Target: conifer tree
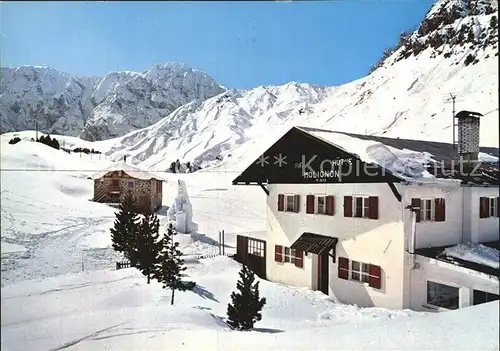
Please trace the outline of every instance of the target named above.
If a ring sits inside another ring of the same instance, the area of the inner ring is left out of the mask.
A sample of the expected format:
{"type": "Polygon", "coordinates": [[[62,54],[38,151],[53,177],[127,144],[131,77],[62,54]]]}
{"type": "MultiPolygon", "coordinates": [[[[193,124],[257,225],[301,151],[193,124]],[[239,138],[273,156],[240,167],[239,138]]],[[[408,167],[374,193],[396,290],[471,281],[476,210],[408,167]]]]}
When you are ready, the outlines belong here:
{"type": "Polygon", "coordinates": [[[177,233],[173,227],[172,223],[169,223],[166,234],[162,237],[162,251],[159,256],[157,264],[155,268],[155,273],[154,277],[162,284],[164,289],[172,289],[171,302],[172,306],[174,303],[174,298],[175,290],[186,290],[186,288],[182,282],[182,272],[186,269],[182,256],[182,252],[178,249],[179,243],[174,241],[174,237],[177,233]]]}
{"type": "Polygon", "coordinates": [[[125,196],[119,206],[119,211],[115,213],[116,219],[114,223],[114,227],[110,229],[112,238],[112,246],[114,250],[123,253],[125,257],[129,260],[131,267],[135,267],[137,264],[137,239],[139,227],[139,218],[134,205],[132,196],[129,192],[125,196]]]}
{"type": "Polygon", "coordinates": [[[151,275],[154,273],[154,266],[157,261],[158,256],[161,250],[162,242],[158,240],[159,236],[159,229],[160,225],[159,220],[154,213],[149,213],[144,215],[139,227],[137,242],[138,264],[138,268],[147,278],[147,283],[150,284],[151,275]]]}
{"type": "Polygon", "coordinates": [[[262,320],[261,311],[266,302],[266,298],[260,298],[259,293],[259,282],[254,283],[255,277],[254,272],[244,265],[239,273],[240,279],[237,283],[237,288],[240,292],[232,292],[231,297],[232,303],[228,304],[227,313],[228,319],[227,323],[234,329],[241,330],[251,330],[256,322],[262,320]]]}

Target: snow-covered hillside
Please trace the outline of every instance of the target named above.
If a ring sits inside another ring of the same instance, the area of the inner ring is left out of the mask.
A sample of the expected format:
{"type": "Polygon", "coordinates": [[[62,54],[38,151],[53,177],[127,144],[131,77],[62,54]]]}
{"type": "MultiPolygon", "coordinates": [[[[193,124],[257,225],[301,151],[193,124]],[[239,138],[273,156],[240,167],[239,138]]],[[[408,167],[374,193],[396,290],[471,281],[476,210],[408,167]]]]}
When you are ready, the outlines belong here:
{"type": "Polygon", "coordinates": [[[172,161],[193,162],[209,165],[219,156],[226,157],[240,155],[247,159],[240,162],[228,161],[225,169],[236,172],[251,162],[251,155],[258,155],[292,125],[299,125],[365,134],[404,138],[452,142],[452,95],[456,100],[455,111],[470,110],[482,113],[480,142],[482,146],[498,146],[499,113],[498,108],[498,29],[496,12],[499,4],[495,1],[474,0],[468,2],[460,0],[439,0],[430,10],[418,30],[403,37],[397,45],[369,76],[339,87],[321,87],[294,82],[279,86],[262,86],[248,90],[228,90],[207,100],[188,103],[153,125],[109,141],[110,148],[103,151],[116,160],[127,154],[132,162],[157,170],[166,170],[172,161]]]}
{"type": "Polygon", "coordinates": [[[35,129],[35,119],[38,123],[39,129],[45,132],[78,136],[88,140],[100,140],[124,135],[130,131],[146,127],[158,121],[179,107],[193,100],[203,100],[220,93],[225,90],[205,73],[191,69],[180,63],[169,63],[155,66],[143,73],[129,72],[113,72],[103,77],[74,77],[47,67],[35,67],[27,66],[16,68],[1,68],[0,103],[0,132],[35,129]]]}

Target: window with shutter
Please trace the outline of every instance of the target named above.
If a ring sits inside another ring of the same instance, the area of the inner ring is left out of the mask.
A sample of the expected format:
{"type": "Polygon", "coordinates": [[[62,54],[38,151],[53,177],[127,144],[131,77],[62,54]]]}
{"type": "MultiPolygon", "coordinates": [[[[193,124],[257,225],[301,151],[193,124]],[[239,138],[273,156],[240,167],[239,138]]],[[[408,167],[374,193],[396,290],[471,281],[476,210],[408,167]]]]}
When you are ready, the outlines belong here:
{"type": "Polygon", "coordinates": [[[314,210],[315,196],[313,195],[307,195],[306,198],[306,213],[309,214],[314,214],[314,210]]]}
{"type": "Polygon", "coordinates": [[[360,283],[365,283],[372,288],[381,289],[382,282],[381,277],[382,275],[380,266],[361,262],[352,260],[349,265],[349,260],[344,257],[338,257],[338,277],[341,279],[359,282],[360,283]]]}
{"type": "Polygon", "coordinates": [[[296,267],[303,268],[304,252],[300,250],[292,249],[292,248],[279,245],[275,245],[275,262],[286,263],[290,263],[295,265],[296,267]]]}
{"type": "Polygon", "coordinates": [[[319,214],[326,214],[326,196],[320,195],[321,196],[317,196],[317,209],[316,213],[319,214]]]}
{"type": "Polygon", "coordinates": [[[499,216],[499,204],[498,197],[481,197],[480,200],[480,209],[479,214],[480,218],[500,217],[499,216]]]}
{"type": "MultiPolygon", "coordinates": [[[[352,211],[351,212],[351,217],[362,218],[372,218],[372,215],[370,213],[370,206],[371,201],[373,202],[373,206],[377,207],[374,211],[373,216],[378,218],[378,199],[379,198],[373,197],[375,200],[371,200],[370,201],[371,197],[365,196],[355,196],[347,198],[351,198],[350,199],[352,211]]],[[[346,209],[344,206],[344,212],[346,215],[346,209]]]]}
{"type": "Polygon", "coordinates": [[[285,211],[288,212],[298,212],[298,195],[288,194],[286,194],[285,197],[285,211]]]}

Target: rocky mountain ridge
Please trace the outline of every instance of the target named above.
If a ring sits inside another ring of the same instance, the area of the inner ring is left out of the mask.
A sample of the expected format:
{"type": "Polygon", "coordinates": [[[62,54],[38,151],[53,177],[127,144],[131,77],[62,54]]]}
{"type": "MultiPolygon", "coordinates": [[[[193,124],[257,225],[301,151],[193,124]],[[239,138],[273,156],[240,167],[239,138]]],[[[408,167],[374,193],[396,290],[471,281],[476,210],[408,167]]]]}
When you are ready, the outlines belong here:
{"type": "Polygon", "coordinates": [[[181,63],[168,63],[154,66],[143,73],[129,72],[112,72],[103,77],[74,77],[47,67],[26,66],[15,68],[1,67],[0,100],[0,132],[5,132],[35,128],[37,123],[40,130],[45,132],[79,136],[87,140],[101,140],[121,136],[133,130],[143,128],[155,123],[181,106],[194,100],[202,101],[226,90],[205,73],[194,70],[181,63]]]}

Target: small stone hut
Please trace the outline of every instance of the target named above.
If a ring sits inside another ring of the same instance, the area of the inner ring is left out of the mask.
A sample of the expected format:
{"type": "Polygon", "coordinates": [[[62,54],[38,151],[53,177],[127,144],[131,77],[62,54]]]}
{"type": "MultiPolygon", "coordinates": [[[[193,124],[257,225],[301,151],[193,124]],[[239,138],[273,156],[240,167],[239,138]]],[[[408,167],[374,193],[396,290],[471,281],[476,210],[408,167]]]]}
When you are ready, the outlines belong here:
{"type": "Polygon", "coordinates": [[[135,166],[121,162],[118,162],[90,177],[94,182],[94,190],[93,201],[102,203],[115,204],[120,204],[127,193],[131,193],[138,210],[143,213],[157,211],[162,205],[162,185],[164,180],[154,174],[141,169],[135,166]]]}

